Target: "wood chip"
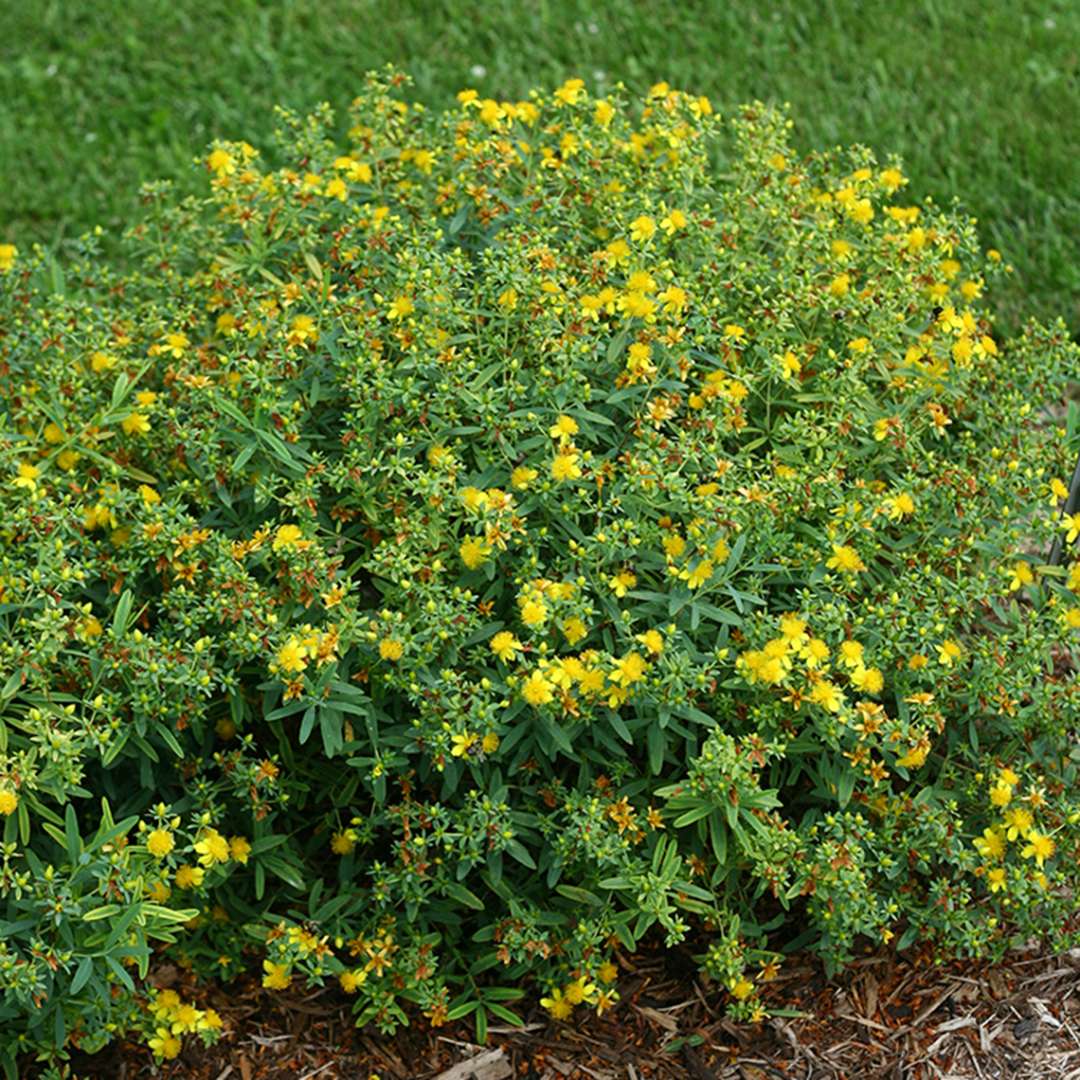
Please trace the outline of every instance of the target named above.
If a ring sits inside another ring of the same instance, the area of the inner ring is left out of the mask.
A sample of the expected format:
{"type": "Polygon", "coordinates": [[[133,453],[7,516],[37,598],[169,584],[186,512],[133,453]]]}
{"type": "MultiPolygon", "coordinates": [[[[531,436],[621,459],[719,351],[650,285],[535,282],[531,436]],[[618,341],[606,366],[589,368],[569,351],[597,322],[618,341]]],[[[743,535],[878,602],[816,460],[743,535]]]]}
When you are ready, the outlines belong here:
{"type": "Polygon", "coordinates": [[[502,1048],[496,1048],[477,1055],[470,1059],[453,1066],[439,1075],[435,1080],[503,1080],[512,1075],[512,1069],[502,1048]]]}
{"type": "Polygon", "coordinates": [[[678,1022],[668,1014],[647,1006],[634,1006],[637,1012],[652,1022],[657,1024],[670,1033],[677,1033],[679,1029],[678,1022]]]}

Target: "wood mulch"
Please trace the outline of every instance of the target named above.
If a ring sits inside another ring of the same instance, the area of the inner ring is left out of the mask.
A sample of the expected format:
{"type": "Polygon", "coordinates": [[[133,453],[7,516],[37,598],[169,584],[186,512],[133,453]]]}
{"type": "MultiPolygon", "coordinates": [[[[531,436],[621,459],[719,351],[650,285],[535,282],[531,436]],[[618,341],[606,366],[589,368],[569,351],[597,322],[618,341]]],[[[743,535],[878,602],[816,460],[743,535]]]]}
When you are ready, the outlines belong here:
{"type": "Polygon", "coordinates": [[[752,1026],[724,1020],[724,995],[702,983],[685,954],[660,952],[638,962],[620,980],[621,1003],[601,1019],[579,1008],[572,1024],[554,1024],[536,1007],[523,1028],[492,1026],[487,1046],[476,1046],[471,1028],[460,1024],[431,1029],[424,1021],[387,1038],[352,1026],[347,1000],[335,988],[291,996],[265,993],[256,982],[193,992],[225,1018],[226,1036],[209,1050],[189,1044],[179,1059],[156,1067],[144,1047],[122,1043],[75,1064],[75,1075],[86,1080],[438,1080],[944,1080],[1080,1080],[1080,948],[1052,957],[1033,949],[995,966],[964,963],[937,966],[919,957],[899,959],[893,954],[867,955],[830,983],[812,958],[792,958],[767,990],[766,1004],[785,1013],[752,1026]]]}

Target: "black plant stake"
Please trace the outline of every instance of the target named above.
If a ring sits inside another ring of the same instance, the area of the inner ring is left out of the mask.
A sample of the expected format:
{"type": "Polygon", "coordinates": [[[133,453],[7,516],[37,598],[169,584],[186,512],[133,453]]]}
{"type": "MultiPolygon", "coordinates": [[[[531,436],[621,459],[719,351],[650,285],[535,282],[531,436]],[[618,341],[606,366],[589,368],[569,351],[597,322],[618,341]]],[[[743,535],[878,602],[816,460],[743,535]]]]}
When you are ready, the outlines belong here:
{"type": "MultiPolygon", "coordinates": [[[[1070,516],[1075,513],[1080,502],[1080,456],[1078,456],[1077,464],[1071,481],[1067,498],[1062,511],[1062,516],[1070,516]]],[[[1063,539],[1060,533],[1054,540],[1049,557],[1049,565],[1058,565],[1061,561],[1063,550],[1063,539]]]]}

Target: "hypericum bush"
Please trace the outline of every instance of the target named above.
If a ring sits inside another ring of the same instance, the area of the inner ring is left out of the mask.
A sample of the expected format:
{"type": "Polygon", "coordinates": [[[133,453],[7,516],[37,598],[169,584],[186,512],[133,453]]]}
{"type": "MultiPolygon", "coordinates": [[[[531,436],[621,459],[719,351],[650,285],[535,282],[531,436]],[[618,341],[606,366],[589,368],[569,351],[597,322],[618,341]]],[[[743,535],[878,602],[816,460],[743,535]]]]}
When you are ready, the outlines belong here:
{"type": "Polygon", "coordinates": [[[904,175],[860,148],[799,157],[783,114],[754,104],[721,125],[706,99],[655,86],[643,104],[589,97],[580,79],[514,104],[461,93],[457,109],[436,117],[396,99],[401,76],[372,77],[354,109],[346,148],[334,146],[328,109],[302,120],[282,111],[278,169],[245,142],[212,147],[205,197],[179,202],[152,185],[129,248],[142,269],[121,275],[96,260],[92,236],[75,266],[0,247],[0,465],[6,478],[0,540],[0,811],[5,815],[0,962],[6,1052],[102,1044],[117,1029],[143,1028],[160,1056],[177,1054],[186,1031],[214,1038],[218,1018],[142,981],[156,952],[223,979],[255,962],[269,987],[334,978],[355,998],[356,1020],[390,1028],[412,1016],[514,1020],[507,1003],[534,991],[555,1018],[615,1003],[618,973],[647,934],[704,942],[703,969],[727,990],[735,1017],[761,1016],[757,985],[776,970],[775,948],[808,945],[839,966],[868,940],[993,956],[1024,934],[1070,943],[1080,841],[1075,750],[1080,564],[1044,565],[1053,538],[1077,539],[1080,515],[1059,519],[1078,423],[1052,413],[1079,359],[1062,324],[1001,343],[979,299],[1001,256],[978,251],[974,221],[903,199],[904,175]]]}

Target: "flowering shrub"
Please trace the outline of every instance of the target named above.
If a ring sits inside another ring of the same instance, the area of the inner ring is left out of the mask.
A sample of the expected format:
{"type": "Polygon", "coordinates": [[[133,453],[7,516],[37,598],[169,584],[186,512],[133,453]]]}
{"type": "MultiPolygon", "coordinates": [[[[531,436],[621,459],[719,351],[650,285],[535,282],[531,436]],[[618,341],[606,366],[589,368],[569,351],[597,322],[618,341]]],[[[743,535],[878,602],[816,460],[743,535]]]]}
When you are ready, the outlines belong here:
{"type": "Polygon", "coordinates": [[[1062,324],[999,342],[980,296],[1003,265],[961,214],[906,202],[901,168],[860,148],[798,157],[783,113],[753,105],[722,124],[706,100],[656,85],[643,103],[590,98],[580,80],[512,104],[461,93],[456,109],[435,117],[399,99],[401,77],[371,77],[339,147],[326,109],[304,119],[282,111],[277,168],[245,142],[212,147],[204,197],[177,202],[157,184],[128,240],[139,269],[121,275],[97,259],[92,235],[74,266],[0,247],[0,468],[6,478],[0,552],[0,812],[4,817],[0,970],[5,1053],[101,1045],[117,1030],[142,1029],[158,1056],[175,1056],[186,1036],[216,1037],[217,1015],[145,982],[154,954],[222,979],[254,964],[269,989],[337,979],[362,1022],[390,1029],[412,1017],[516,1020],[512,1002],[534,994],[555,1018],[616,1003],[619,972],[646,936],[701,943],[700,963],[743,1019],[762,1015],[758,986],[775,972],[780,948],[812,946],[835,968],[874,940],[962,955],[1000,955],[1019,934],[1070,943],[1080,837],[1076,752],[1080,563],[1068,563],[1080,516],[1060,517],[1078,417],[1056,410],[1078,358],[1062,324]],[[1064,566],[1045,565],[1055,535],[1066,541],[1064,566]]]}

